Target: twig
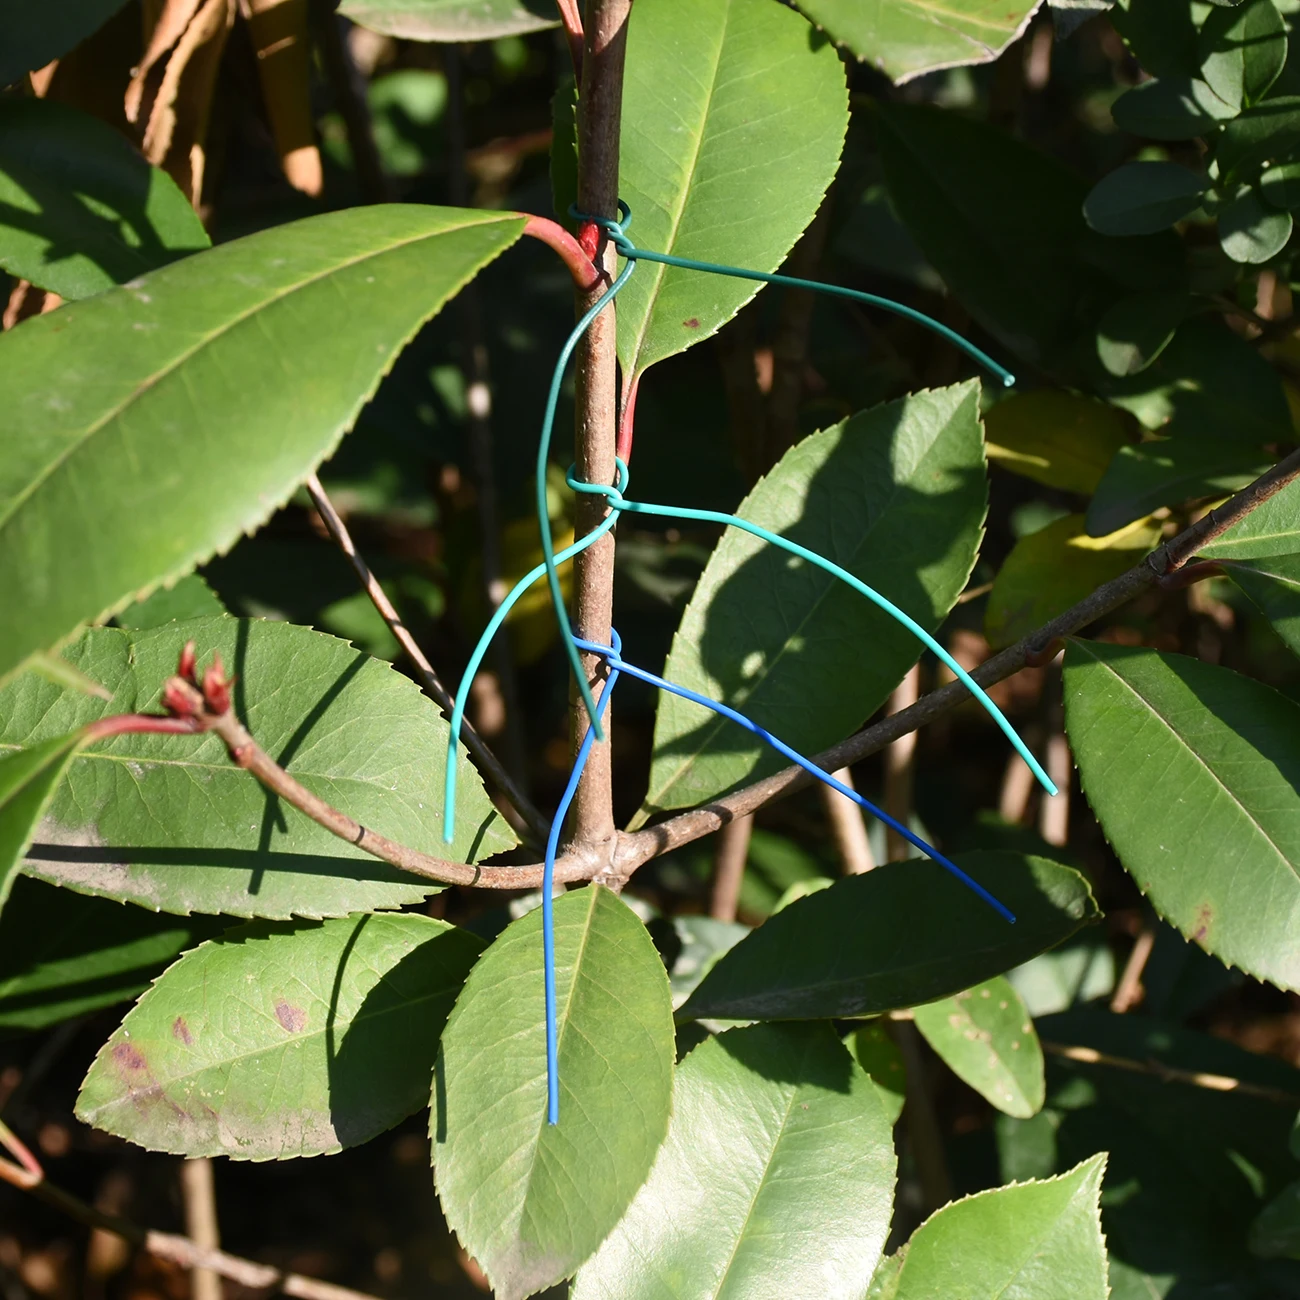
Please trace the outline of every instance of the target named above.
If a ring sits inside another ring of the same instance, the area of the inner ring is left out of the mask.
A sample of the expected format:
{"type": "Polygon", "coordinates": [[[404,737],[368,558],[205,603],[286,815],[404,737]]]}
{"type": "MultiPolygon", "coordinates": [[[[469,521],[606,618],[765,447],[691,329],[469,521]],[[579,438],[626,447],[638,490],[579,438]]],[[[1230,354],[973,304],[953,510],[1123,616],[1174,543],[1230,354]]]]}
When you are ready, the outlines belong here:
{"type": "MultiPolygon", "coordinates": [[[[915,769],[916,733],[912,732],[893,741],[885,752],[885,810],[901,824],[907,825],[911,816],[915,769]]],[[[892,694],[887,705],[887,714],[897,713],[915,704],[919,696],[920,667],[918,662],[912,666],[892,694]]],[[[887,861],[900,861],[907,858],[911,845],[892,828],[886,827],[887,861]]]]}
{"type": "MultiPolygon", "coordinates": [[[[871,870],[876,866],[866,826],[859,806],[842,794],[826,785],[818,783],[824,806],[837,851],[846,874],[861,874],[871,870]]],[[[832,774],[842,784],[855,789],[851,768],[844,767],[832,774]]]]}
{"type": "MultiPolygon", "coordinates": [[[[317,476],[312,473],[304,483],[316,509],[329,532],[354,568],[366,593],[414,666],[424,689],[447,715],[453,710],[453,700],[356,547],[348,529],[324,490],[317,476]]],[[[467,722],[464,726],[462,738],[488,778],[514,806],[534,834],[544,838],[548,829],[548,824],[479,735],[467,722]]]]}
{"type": "MultiPolygon", "coordinates": [[[[181,1180],[187,1231],[195,1246],[206,1251],[219,1249],[220,1241],[212,1163],[209,1158],[201,1157],[181,1162],[181,1180]]],[[[192,1300],[222,1300],[223,1292],[220,1275],[207,1267],[197,1266],[192,1271],[192,1300]]]]}
{"type": "MultiPolygon", "coordinates": [[[[1073,607],[976,668],[971,676],[985,688],[1018,672],[1058,639],[1075,634],[1157,582],[1160,577],[1183,566],[1195,554],[1300,475],[1299,450],[1289,455],[1227,502],[1160,547],[1121,576],[1105,584],[1073,607]]],[[[615,866],[626,877],[652,858],[718,830],[724,824],[806,786],[813,779],[797,767],[791,767],[711,803],[622,837],[615,866]]],[[[816,764],[829,772],[861,760],[970,699],[966,686],[956,680],[926,695],[910,708],[886,718],[814,757],[816,764]]]]}
{"type": "Polygon", "coordinates": [[[1153,949],[1156,932],[1155,925],[1148,920],[1139,933],[1124,968],[1110,1003],[1110,1011],[1119,1014],[1126,1013],[1141,1000],[1143,995],[1142,976],[1153,949]]]}
{"type": "Polygon", "coordinates": [[[1152,1076],[1164,1082],[1174,1082],[1219,1092],[1234,1092],[1268,1101],[1293,1109],[1300,1105],[1300,1095],[1271,1087],[1255,1084],[1233,1077],[1176,1068],[1153,1059],[1141,1061],[1111,1055],[1086,1046],[1066,1045],[1044,1040],[1041,1045],[1045,1053],[1082,1064],[1103,1066],[1152,1076]]]}
{"type": "Polygon", "coordinates": [[[905,1070],[905,1101],[903,1116],[927,1214],[952,1200],[952,1183],[946,1159],[942,1137],[930,1092],[925,1061],[919,1033],[912,1022],[891,1020],[884,1026],[902,1054],[905,1070]]]}
{"type": "Polygon", "coordinates": [[[736,819],[720,830],[716,850],[710,914],[714,919],[733,922],[736,918],[739,896],[747,860],[753,825],[753,815],[736,819]]]}
{"type": "MultiPolygon", "coordinates": [[[[619,146],[626,37],[631,0],[588,0],[578,115],[578,208],[585,213],[606,216],[617,215],[619,146]]],[[[577,348],[575,367],[575,460],[578,477],[590,483],[614,482],[618,405],[615,310],[612,304],[593,321],[577,348]]],[[[614,537],[610,533],[574,558],[573,632],[583,638],[609,645],[614,586],[614,537]]],[[[580,847],[597,846],[610,861],[617,842],[612,806],[612,754],[608,738],[593,747],[573,804],[573,843],[580,847]]],[[[576,505],[575,531],[580,537],[595,528],[610,510],[601,496],[580,495],[576,505]]],[[[575,755],[590,723],[580,696],[570,689],[570,745],[575,755]]],[[[595,263],[598,270],[611,279],[617,268],[616,250],[602,232],[595,263]]],[[[602,680],[606,670],[601,657],[585,653],[581,664],[590,681],[602,680]]],[[[575,293],[575,312],[587,312],[604,289],[599,285],[575,293]]],[[[621,879],[608,879],[611,888],[621,888],[621,879]]]]}
{"type": "Polygon", "coordinates": [[[557,0],[557,5],[564,28],[576,79],[581,83],[583,66],[584,40],[583,24],[576,0],[557,0]]]}
{"type": "Polygon", "coordinates": [[[1058,657],[1049,668],[1045,686],[1048,720],[1048,736],[1044,757],[1048,774],[1059,789],[1056,797],[1041,797],[1039,808],[1039,830],[1046,842],[1058,847],[1064,847],[1068,840],[1072,766],[1069,746],[1064,729],[1063,688],[1061,661],[1058,657]]]}

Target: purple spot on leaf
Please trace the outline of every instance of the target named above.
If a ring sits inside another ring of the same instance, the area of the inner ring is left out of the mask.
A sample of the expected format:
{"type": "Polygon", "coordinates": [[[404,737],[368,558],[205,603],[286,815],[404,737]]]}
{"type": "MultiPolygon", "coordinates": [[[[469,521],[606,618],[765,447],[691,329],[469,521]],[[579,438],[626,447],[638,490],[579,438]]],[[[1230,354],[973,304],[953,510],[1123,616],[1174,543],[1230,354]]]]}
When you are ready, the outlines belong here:
{"type": "Polygon", "coordinates": [[[112,1050],[112,1056],[115,1062],[124,1068],[130,1070],[143,1070],[147,1068],[147,1062],[142,1053],[132,1044],[124,1041],[115,1045],[112,1050]]]}
{"type": "Polygon", "coordinates": [[[188,1047],[193,1045],[193,1038],[184,1017],[178,1016],[174,1022],[172,1028],[172,1033],[173,1037],[188,1047]]]}
{"type": "Polygon", "coordinates": [[[300,1032],[305,1028],[307,1021],[307,1015],[303,1009],[292,1006],[285,999],[279,999],[275,1006],[275,1013],[281,1025],[287,1032],[294,1033],[300,1032]]]}

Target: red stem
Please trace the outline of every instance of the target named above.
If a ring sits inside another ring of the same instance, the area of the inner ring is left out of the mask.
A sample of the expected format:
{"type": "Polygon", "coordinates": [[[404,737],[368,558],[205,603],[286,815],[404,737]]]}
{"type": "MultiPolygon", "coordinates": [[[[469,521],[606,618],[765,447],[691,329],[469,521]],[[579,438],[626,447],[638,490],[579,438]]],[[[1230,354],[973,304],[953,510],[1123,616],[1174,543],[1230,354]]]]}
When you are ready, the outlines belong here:
{"type": "Polygon", "coordinates": [[[570,271],[576,287],[581,291],[590,292],[601,282],[602,276],[577,240],[555,221],[535,215],[529,215],[523,233],[539,240],[556,251],[570,271]]]}
{"type": "Polygon", "coordinates": [[[618,432],[616,454],[625,464],[630,464],[634,438],[635,412],[641,377],[641,372],[636,372],[625,382],[622,400],[622,408],[618,432]]]}
{"type": "Polygon", "coordinates": [[[584,31],[581,17],[576,0],[557,0],[557,6],[566,34],[574,69],[575,80],[581,83],[584,42],[584,31]]]}
{"type": "Polygon", "coordinates": [[[172,734],[195,734],[203,729],[196,718],[159,716],[139,714],[110,715],[88,725],[85,730],[87,740],[92,742],[124,734],[144,734],[149,733],[172,734]]]}

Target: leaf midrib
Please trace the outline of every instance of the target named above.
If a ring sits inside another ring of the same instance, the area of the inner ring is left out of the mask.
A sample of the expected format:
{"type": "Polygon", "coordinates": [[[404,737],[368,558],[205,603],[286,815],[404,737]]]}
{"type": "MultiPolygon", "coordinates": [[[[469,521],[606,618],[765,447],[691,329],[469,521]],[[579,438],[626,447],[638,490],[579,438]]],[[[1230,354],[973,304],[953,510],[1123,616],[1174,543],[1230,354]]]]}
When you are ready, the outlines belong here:
{"type": "Polygon", "coordinates": [[[139,383],[131,393],[65,446],[61,452],[18,493],[0,515],[0,536],[7,529],[19,511],[56,472],[97,434],[178,369],[206,348],[263,311],[330,276],[428,239],[512,218],[513,213],[424,233],[387,244],[381,249],[345,259],[262,300],[252,307],[234,316],[139,383]]]}
{"type": "Polygon", "coordinates": [[[1282,848],[1277,844],[1252,813],[1218,774],[1185,739],[1170,720],[1160,713],[1155,704],[1144,696],[1111,665],[1093,653],[1086,643],[1078,642],[1079,648],[1090,656],[1092,660],[1108,672],[1115,681],[1119,682],[1142,704],[1149,710],[1151,716],[1161,722],[1180,747],[1195,760],[1218,788],[1228,796],[1282,863],[1300,882],[1300,866],[1292,862],[1282,848]]]}

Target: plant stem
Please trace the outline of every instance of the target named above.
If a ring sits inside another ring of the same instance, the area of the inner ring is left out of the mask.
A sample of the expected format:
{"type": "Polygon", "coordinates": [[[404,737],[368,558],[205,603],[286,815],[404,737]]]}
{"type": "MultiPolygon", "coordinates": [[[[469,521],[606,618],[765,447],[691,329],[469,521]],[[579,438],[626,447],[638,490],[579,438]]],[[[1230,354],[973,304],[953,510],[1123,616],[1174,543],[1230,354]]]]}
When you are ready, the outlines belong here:
{"type": "MultiPolygon", "coordinates": [[[[617,216],[619,144],[626,31],[632,0],[591,0],[587,7],[578,120],[579,158],[577,189],[579,210],[609,217],[617,216]]],[[[617,432],[616,314],[612,303],[593,323],[576,352],[575,458],[578,477],[590,483],[613,483],[617,432]]],[[[615,539],[609,534],[575,558],[573,629],[578,636],[608,645],[612,617],[615,539]]],[[[608,738],[593,748],[574,802],[573,840],[579,847],[598,846],[610,857],[617,839],[613,817],[611,749],[608,738]]],[[[609,511],[604,497],[582,494],[577,501],[575,531],[581,536],[595,527],[609,511]]],[[[581,698],[571,689],[570,724],[571,753],[576,756],[589,723],[581,698]]],[[[611,282],[618,261],[612,245],[602,236],[596,266],[611,282]]],[[[604,283],[576,292],[576,314],[589,310],[604,289],[604,283]]],[[[604,676],[606,670],[599,656],[583,655],[583,668],[592,682],[604,676]]]]}
{"type": "Polygon", "coordinates": [[[716,847],[713,888],[709,915],[716,920],[734,921],[736,917],[741,885],[743,879],[753,827],[753,816],[740,817],[725,826],[719,833],[716,847]]]}
{"type": "MultiPolygon", "coordinates": [[[[212,1163],[210,1159],[202,1157],[181,1162],[181,1180],[187,1232],[197,1247],[206,1251],[217,1251],[220,1241],[212,1163]]],[[[191,1272],[191,1300],[222,1300],[223,1292],[220,1275],[207,1267],[197,1266],[191,1272]]]]}
{"type": "MultiPolygon", "coordinates": [[[[861,874],[874,869],[876,865],[862,811],[853,801],[827,785],[821,784],[820,791],[832,834],[845,874],[861,874]]],[[[851,769],[846,766],[832,773],[838,781],[852,789],[856,789],[851,769]]]]}
{"type": "MultiPolygon", "coordinates": [[[[909,824],[912,808],[915,770],[916,732],[895,739],[887,748],[885,758],[885,810],[904,826],[909,824]]],[[[918,662],[912,666],[892,694],[886,707],[889,714],[897,713],[915,704],[919,696],[920,680],[920,666],[918,662]]],[[[910,844],[891,828],[886,828],[886,861],[903,861],[911,850],[910,844]]]]}
{"type": "MultiPolygon", "coordinates": [[[[424,689],[446,715],[450,715],[453,705],[452,698],[356,547],[348,529],[324,490],[317,476],[313,473],[305,481],[305,486],[322,521],[355,570],[366,593],[415,668],[424,689]]],[[[488,778],[519,812],[534,835],[544,839],[549,825],[519,788],[509,773],[467,721],[463,726],[462,738],[488,778]]]]}

